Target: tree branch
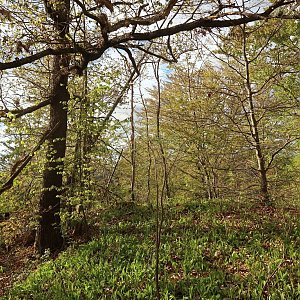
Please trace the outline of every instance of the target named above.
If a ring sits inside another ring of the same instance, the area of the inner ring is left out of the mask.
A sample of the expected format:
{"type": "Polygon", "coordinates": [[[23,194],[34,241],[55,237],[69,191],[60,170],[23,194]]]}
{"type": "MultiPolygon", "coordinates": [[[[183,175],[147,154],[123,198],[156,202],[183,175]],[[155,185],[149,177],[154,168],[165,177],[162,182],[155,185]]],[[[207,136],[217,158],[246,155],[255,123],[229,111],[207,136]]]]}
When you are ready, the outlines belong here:
{"type": "Polygon", "coordinates": [[[0,110],[0,117],[6,116],[6,118],[8,113],[9,113],[13,114],[15,118],[18,118],[24,115],[35,111],[50,104],[50,99],[46,99],[48,100],[43,101],[38,104],[24,109],[16,110],[7,110],[9,109],[0,110]]]}
{"type": "MultiPolygon", "coordinates": [[[[276,16],[271,16],[272,12],[280,7],[288,5],[294,3],[294,1],[284,2],[286,1],[282,0],[270,6],[265,12],[256,14],[256,13],[244,15],[242,17],[234,19],[221,19],[201,18],[197,20],[188,23],[184,23],[161,29],[153,30],[155,31],[148,32],[129,34],[125,34],[122,36],[116,37],[111,39],[111,45],[113,45],[121,42],[125,42],[129,40],[151,40],[160,37],[172,35],[184,31],[190,31],[197,28],[223,28],[240,25],[259,20],[263,19],[272,18],[276,18],[276,16]]],[[[285,16],[292,19],[293,19],[293,16],[285,16]]],[[[147,25],[146,23],[142,25],[147,25]]]]}
{"type": "Polygon", "coordinates": [[[137,75],[141,74],[140,73],[140,72],[137,66],[134,58],[131,52],[128,47],[127,47],[123,45],[118,45],[114,48],[120,49],[126,52],[129,58],[132,63],[134,69],[137,75]]]}
{"type": "Polygon", "coordinates": [[[109,31],[110,32],[116,31],[124,27],[128,27],[132,25],[134,26],[139,25],[151,25],[167,17],[170,13],[175,4],[176,4],[177,0],[170,0],[164,9],[163,9],[150,17],[144,18],[146,17],[137,17],[125,19],[118,22],[117,23],[110,26],[109,31]]]}
{"type": "Polygon", "coordinates": [[[57,129],[60,124],[59,121],[51,130],[47,130],[43,135],[39,142],[38,143],[31,151],[31,152],[24,157],[15,164],[16,167],[12,168],[14,169],[9,179],[4,183],[0,189],[0,195],[13,186],[14,179],[16,178],[27,165],[31,160],[33,157],[35,152],[39,150],[41,146],[49,136],[51,136],[57,129]]]}
{"type": "Polygon", "coordinates": [[[111,108],[105,117],[103,121],[104,124],[108,121],[118,105],[121,101],[123,97],[125,92],[126,92],[129,87],[131,82],[133,81],[136,74],[135,68],[131,73],[119,96],[118,96],[116,100],[113,104],[111,108]]]}
{"type": "Polygon", "coordinates": [[[74,47],[70,47],[68,48],[59,48],[57,49],[49,48],[45,50],[38,52],[37,53],[23,58],[13,60],[15,61],[7,62],[3,63],[2,61],[0,64],[0,70],[3,70],[15,68],[28,64],[47,56],[52,55],[56,55],[72,53],[78,53],[78,48],[74,47]]]}
{"type": "Polygon", "coordinates": [[[170,0],[165,8],[151,16],[144,16],[125,19],[118,22],[112,25],[109,23],[105,14],[98,16],[91,14],[86,8],[83,3],[78,0],[74,0],[77,5],[81,8],[84,14],[95,21],[100,24],[103,39],[104,39],[102,44],[93,47],[90,52],[78,45],[74,45],[73,47],[59,48],[57,49],[49,48],[29,56],[14,60],[14,61],[0,63],[0,70],[16,68],[33,62],[49,55],[55,55],[77,53],[81,53],[86,59],[84,66],[86,68],[88,61],[93,61],[100,58],[104,51],[110,47],[114,47],[125,42],[138,40],[142,41],[147,40],[149,41],[161,37],[173,35],[180,32],[186,31],[190,31],[197,28],[224,28],[243,24],[263,19],[272,18],[284,18],[297,19],[299,16],[288,15],[272,16],[273,12],[279,8],[296,2],[294,1],[287,1],[281,0],[271,5],[263,13],[245,13],[241,12],[239,18],[224,19],[225,15],[229,17],[230,13],[224,14],[223,19],[216,19],[211,17],[201,18],[194,21],[181,23],[170,27],[162,28],[148,32],[134,33],[136,32],[125,33],[108,39],[107,33],[115,31],[119,29],[137,25],[143,25],[147,26],[152,25],[161,20],[165,19],[170,13],[177,2],[177,0],[170,0]]]}
{"type": "Polygon", "coordinates": [[[266,169],[267,170],[269,170],[271,166],[271,165],[274,160],[276,156],[277,155],[283,150],[290,144],[295,141],[300,139],[300,137],[297,137],[293,139],[288,141],[282,146],[273,153],[266,169]]]}
{"type": "Polygon", "coordinates": [[[176,58],[170,59],[160,54],[155,53],[149,50],[150,47],[147,48],[149,49],[146,49],[138,45],[128,43],[128,46],[129,44],[130,48],[134,48],[139,50],[151,56],[153,56],[155,57],[171,63],[177,62],[176,58]]]}

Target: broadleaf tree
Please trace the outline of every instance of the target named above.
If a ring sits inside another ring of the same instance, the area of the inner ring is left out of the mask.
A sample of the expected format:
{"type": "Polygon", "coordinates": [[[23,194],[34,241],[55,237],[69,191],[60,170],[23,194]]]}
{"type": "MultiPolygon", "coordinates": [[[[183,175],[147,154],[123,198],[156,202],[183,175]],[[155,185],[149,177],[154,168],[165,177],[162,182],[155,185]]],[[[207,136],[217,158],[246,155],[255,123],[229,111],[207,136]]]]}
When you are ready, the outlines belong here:
{"type": "MultiPolygon", "coordinates": [[[[191,32],[194,39],[216,28],[226,28],[268,18],[298,18],[297,6],[299,1],[278,0],[254,3],[250,1],[226,1],[218,0],[194,1],[172,0],[160,2],[142,1],[109,1],[51,0],[44,0],[43,2],[29,1],[0,1],[1,40],[2,48],[0,55],[0,69],[7,77],[14,69],[32,65],[36,62],[51,61],[48,95],[37,104],[23,109],[6,106],[0,113],[4,117],[18,117],[46,106],[50,107],[49,127],[40,141],[48,140],[47,162],[44,170],[43,189],[40,199],[40,215],[38,241],[39,250],[42,254],[48,247],[53,252],[61,248],[63,241],[60,225],[60,196],[62,192],[62,173],[66,148],[67,128],[67,108],[70,97],[68,86],[70,74],[81,76],[89,63],[103,59],[104,53],[113,48],[123,52],[128,56],[136,72],[139,72],[134,56],[137,50],[172,61],[177,61],[171,37],[182,32],[191,32]]],[[[12,185],[14,177],[2,187],[1,192],[5,191],[12,185]]],[[[30,160],[29,156],[21,166],[25,167],[30,160]]]]}

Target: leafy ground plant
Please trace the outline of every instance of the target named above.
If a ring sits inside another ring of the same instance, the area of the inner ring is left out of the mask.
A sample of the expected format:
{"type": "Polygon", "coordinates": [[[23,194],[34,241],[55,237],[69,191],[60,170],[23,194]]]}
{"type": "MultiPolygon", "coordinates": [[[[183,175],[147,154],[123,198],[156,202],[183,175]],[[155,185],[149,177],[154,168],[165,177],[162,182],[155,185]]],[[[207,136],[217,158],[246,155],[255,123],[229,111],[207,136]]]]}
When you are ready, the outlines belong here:
{"type": "MultiPolygon", "coordinates": [[[[300,299],[300,251],[300,231],[299,210],[290,206],[273,208],[260,206],[254,203],[240,203],[230,200],[213,200],[184,203],[180,202],[167,205],[163,230],[160,260],[160,273],[161,299],[300,299]]],[[[101,216],[101,229],[98,238],[87,244],[76,247],[71,247],[58,258],[44,263],[24,281],[17,284],[0,299],[55,299],[59,300],[78,299],[155,299],[155,211],[145,206],[132,206],[125,210],[123,206],[113,209],[106,209],[101,216]]]]}

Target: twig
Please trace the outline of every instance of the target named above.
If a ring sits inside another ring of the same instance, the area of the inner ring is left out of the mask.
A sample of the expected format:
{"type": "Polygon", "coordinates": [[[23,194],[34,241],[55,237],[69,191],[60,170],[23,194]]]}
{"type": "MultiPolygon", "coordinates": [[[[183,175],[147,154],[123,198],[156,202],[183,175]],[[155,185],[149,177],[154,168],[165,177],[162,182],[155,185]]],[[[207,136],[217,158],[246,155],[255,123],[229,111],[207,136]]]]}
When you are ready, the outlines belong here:
{"type": "Polygon", "coordinates": [[[104,194],[103,198],[105,199],[109,191],[109,187],[111,183],[116,170],[120,160],[123,154],[123,148],[119,154],[119,156],[112,172],[106,185],[104,194]]]}

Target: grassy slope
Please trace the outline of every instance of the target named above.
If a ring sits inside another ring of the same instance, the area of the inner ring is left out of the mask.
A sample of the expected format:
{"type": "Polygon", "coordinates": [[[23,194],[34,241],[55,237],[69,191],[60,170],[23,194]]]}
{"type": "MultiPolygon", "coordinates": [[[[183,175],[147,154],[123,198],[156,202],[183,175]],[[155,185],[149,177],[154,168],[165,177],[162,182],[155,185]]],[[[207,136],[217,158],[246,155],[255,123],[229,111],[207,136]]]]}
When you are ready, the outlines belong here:
{"type": "MultiPolygon", "coordinates": [[[[166,211],[161,250],[161,299],[300,299],[300,228],[299,211],[295,210],[279,208],[275,210],[238,203],[223,201],[194,202],[169,206],[166,211]]],[[[131,207],[124,209],[105,210],[101,217],[102,228],[98,239],[76,249],[69,249],[57,259],[44,264],[24,282],[14,287],[8,296],[0,299],[64,299],[155,299],[154,269],[155,235],[155,213],[147,207],[131,207]]]]}

